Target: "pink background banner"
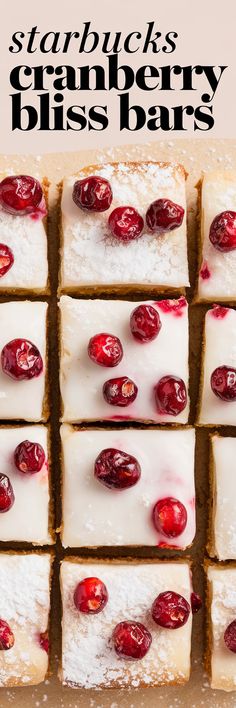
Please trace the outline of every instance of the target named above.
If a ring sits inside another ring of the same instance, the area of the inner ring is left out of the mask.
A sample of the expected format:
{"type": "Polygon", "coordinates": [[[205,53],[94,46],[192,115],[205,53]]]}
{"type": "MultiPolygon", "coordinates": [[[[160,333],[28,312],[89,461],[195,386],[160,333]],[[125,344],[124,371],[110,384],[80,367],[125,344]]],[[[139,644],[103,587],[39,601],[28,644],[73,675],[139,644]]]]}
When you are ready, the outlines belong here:
{"type": "Polygon", "coordinates": [[[114,145],[189,137],[205,138],[235,137],[236,112],[235,5],[234,0],[227,0],[224,4],[209,0],[198,0],[197,4],[181,0],[165,0],[164,4],[151,0],[142,3],[135,0],[119,0],[118,4],[106,0],[94,1],[68,0],[64,3],[42,0],[40,4],[27,0],[22,0],[7,8],[6,4],[1,19],[1,98],[0,151],[6,153],[39,153],[76,150],[114,145]],[[90,22],[90,33],[86,35],[86,24],[90,22]],[[31,130],[25,130],[29,123],[33,126],[31,130]],[[208,124],[214,121],[214,125],[208,130],[208,124]],[[98,32],[99,40],[96,48],[96,36],[98,32]],[[17,90],[18,82],[23,89],[17,90]]]}

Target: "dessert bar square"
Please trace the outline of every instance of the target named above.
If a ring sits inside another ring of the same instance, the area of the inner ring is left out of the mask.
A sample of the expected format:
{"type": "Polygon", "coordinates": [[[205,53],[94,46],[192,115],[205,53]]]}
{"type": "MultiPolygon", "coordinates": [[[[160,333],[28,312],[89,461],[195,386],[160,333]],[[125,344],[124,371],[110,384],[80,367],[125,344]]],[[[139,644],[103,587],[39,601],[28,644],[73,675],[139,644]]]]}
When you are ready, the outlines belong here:
{"type": "Polygon", "coordinates": [[[23,541],[41,545],[53,543],[50,497],[49,489],[50,485],[50,468],[49,435],[47,428],[41,425],[14,427],[0,427],[0,537],[0,541],[23,541]],[[7,498],[1,494],[4,489],[8,491],[7,498]]]}
{"type": "Polygon", "coordinates": [[[212,498],[211,509],[211,523],[209,549],[210,555],[215,556],[220,560],[236,559],[236,530],[235,501],[233,492],[235,480],[236,439],[236,438],[222,437],[215,435],[211,439],[211,476],[212,480],[211,489],[212,498]]]}
{"type": "Polygon", "coordinates": [[[0,304],[0,320],[1,324],[0,337],[1,364],[0,369],[0,419],[19,419],[31,421],[45,420],[47,416],[45,378],[46,380],[46,350],[47,306],[45,302],[13,301],[0,304]]]}
{"type": "MultiPolygon", "coordinates": [[[[45,178],[41,187],[37,181],[38,187],[42,194],[41,206],[32,213],[28,213],[17,211],[10,213],[6,210],[2,196],[2,182],[0,182],[0,292],[18,293],[31,292],[40,294],[48,291],[48,266],[47,243],[46,224],[48,183],[45,178]]],[[[18,192],[19,197],[26,195],[26,189],[22,182],[22,176],[10,176],[8,180],[15,180],[15,188],[18,192]]],[[[6,175],[1,174],[0,179],[5,179],[6,175]]],[[[9,183],[8,190],[12,187],[9,183]]]]}
{"type": "Polygon", "coordinates": [[[177,300],[165,300],[157,302],[135,302],[108,300],[77,300],[64,295],[60,300],[61,322],[61,358],[60,381],[63,410],[63,422],[73,422],[99,420],[115,421],[135,420],[144,422],[167,423],[187,423],[189,413],[188,386],[188,307],[184,296],[177,300]],[[153,320],[158,320],[159,331],[151,341],[141,341],[134,336],[131,330],[130,319],[137,307],[140,314],[136,322],[138,333],[145,326],[143,308],[153,320]],[[104,344],[100,337],[91,341],[97,335],[104,336],[105,332],[115,338],[115,347],[110,346],[110,342],[104,344]],[[158,401],[156,388],[158,384],[158,401]],[[109,357],[110,350],[113,357],[109,357]]]}
{"type": "Polygon", "coordinates": [[[64,424],[61,429],[63,468],[63,515],[62,542],[65,547],[89,547],[126,545],[143,546],[162,546],[183,549],[192,544],[195,534],[195,507],[194,462],[195,433],[193,429],[169,430],[136,430],[132,429],[112,430],[78,430],[64,424]],[[172,519],[167,525],[161,523],[160,500],[164,500],[172,519]],[[179,524],[175,525],[171,511],[175,516],[176,502],[181,510],[179,524]],[[158,504],[154,518],[154,507],[158,504]]]}
{"type": "Polygon", "coordinates": [[[203,351],[201,397],[198,423],[202,425],[236,425],[236,312],[234,309],[223,307],[216,305],[206,313],[205,322],[205,329],[203,351]]]}
{"type": "Polygon", "coordinates": [[[219,565],[210,564],[207,568],[208,594],[208,642],[206,658],[206,665],[210,675],[211,684],[211,688],[229,691],[236,690],[235,657],[235,639],[234,640],[234,650],[232,646],[233,635],[235,637],[236,621],[236,595],[235,591],[236,577],[236,567],[231,565],[217,564],[219,565]],[[232,622],[234,626],[230,626],[232,622]]]}
{"type": "Polygon", "coordinates": [[[62,260],[61,277],[61,288],[65,292],[81,289],[106,289],[114,290],[124,289],[129,292],[137,288],[144,289],[157,288],[161,291],[175,289],[179,290],[189,285],[187,253],[185,171],[181,165],[169,163],[157,163],[153,162],[135,163],[111,163],[103,166],[95,165],[84,168],[78,173],[64,179],[62,188],[61,209],[62,260]],[[96,175],[108,181],[113,193],[113,198],[110,207],[102,212],[79,208],[73,200],[72,195],[75,182],[96,175]],[[145,216],[150,204],[159,199],[167,199],[182,207],[185,212],[182,224],[173,230],[154,234],[145,223],[145,216]],[[141,235],[128,241],[118,237],[111,233],[108,223],[108,218],[113,210],[125,206],[135,208],[144,221],[144,226],[141,235]]]}
{"type": "Polygon", "coordinates": [[[50,574],[51,558],[50,554],[34,553],[16,553],[0,553],[0,634],[1,640],[0,663],[0,686],[12,687],[19,686],[36,685],[44,680],[48,670],[48,641],[47,636],[50,602],[50,574]]]}
{"type": "Polygon", "coordinates": [[[236,281],[235,277],[236,263],[236,219],[234,215],[236,211],[236,171],[227,172],[217,171],[205,174],[201,184],[201,264],[198,285],[198,299],[202,301],[233,301],[236,297],[236,281]]]}
{"type": "Polygon", "coordinates": [[[192,623],[191,612],[186,614],[186,623],[173,631],[156,624],[152,617],[152,604],[159,594],[168,591],[173,591],[182,595],[185,604],[190,602],[191,584],[191,575],[188,563],[168,562],[141,562],[137,564],[133,562],[84,562],[75,558],[63,560],[61,567],[61,589],[63,610],[62,629],[62,661],[60,675],[62,683],[73,687],[96,688],[146,687],[175,684],[183,684],[188,681],[190,672],[191,628],[192,623]],[[124,658],[116,654],[112,637],[116,624],[126,620],[141,623],[152,641],[149,651],[141,658],[133,660],[128,657],[124,658]],[[75,590],[79,582],[89,577],[96,578],[103,582],[109,597],[107,603],[102,611],[92,615],[78,609],[75,605],[75,590]]]}

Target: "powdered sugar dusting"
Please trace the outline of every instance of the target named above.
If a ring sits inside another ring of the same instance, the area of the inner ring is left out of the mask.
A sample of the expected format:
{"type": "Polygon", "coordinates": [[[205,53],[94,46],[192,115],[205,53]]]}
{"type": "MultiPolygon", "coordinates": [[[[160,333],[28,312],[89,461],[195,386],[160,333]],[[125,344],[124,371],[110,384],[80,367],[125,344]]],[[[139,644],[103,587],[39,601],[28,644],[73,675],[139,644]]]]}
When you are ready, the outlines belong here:
{"type": "Polygon", "coordinates": [[[213,553],[220,560],[236,559],[236,526],[234,485],[235,473],[236,439],[228,437],[221,437],[217,435],[212,437],[212,446],[214,462],[215,496],[214,529],[214,546],[213,553]]]}
{"type": "Polygon", "coordinates": [[[14,263],[12,267],[0,280],[0,288],[5,287],[40,289],[46,288],[48,275],[47,250],[47,236],[42,218],[35,220],[28,215],[12,215],[0,208],[0,243],[6,243],[13,253],[14,257],[14,263]]]}
{"type": "Polygon", "coordinates": [[[33,683],[32,679],[39,677],[39,681],[44,679],[47,668],[48,658],[46,653],[40,646],[38,639],[38,633],[47,630],[49,607],[49,588],[50,556],[35,554],[6,554],[1,554],[0,561],[0,617],[9,622],[15,637],[15,645],[7,652],[0,652],[0,685],[10,685],[17,681],[20,684],[33,683]]]}
{"type": "Polygon", "coordinates": [[[162,163],[145,163],[138,165],[119,163],[118,167],[108,164],[101,168],[90,168],[76,176],[72,176],[64,180],[62,200],[62,218],[64,243],[63,252],[62,281],[63,286],[105,284],[152,284],[173,287],[188,285],[188,273],[186,235],[186,220],[184,219],[182,226],[168,234],[156,237],[145,228],[140,238],[128,243],[121,242],[111,236],[108,226],[108,215],[116,206],[129,205],[135,207],[145,220],[146,211],[151,202],[160,197],[167,197],[186,208],[185,185],[185,177],[181,166],[162,163]],[[86,174],[99,174],[110,181],[113,193],[113,202],[109,210],[101,214],[91,214],[78,209],[72,199],[72,191],[75,180],[86,174]]]}
{"type": "Polygon", "coordinates": [[[88,688],[107,686],[128,686],[137,687],[141,684],[156,685],[178,681],[183,683],[189,678],[190,659],[191,616],[185,626],[172,633],[156,626],[151,617],[150,610],[152,603],[159,592],[172,588],[184,595],[189,601],[190,591],[190,575],[188,565],[175,563],[127,565],[90,564],[82,565],[65,561],[62,564],[62,589],[64,618],[63,625],[62,681],[67,684],[81,686],[88,688]],[[147,655],[140,661],[127,661],[117,658],[110,640],[113,628],[121,619],[133,619],[143,622],[152,634],[152,645],[147,655]],[[74,607],[73,596],[75,586],[79,580],[89,575],[100,577],[106,584],[109,595],[109,601],[102,613],[93,616],[80,614],[74,607]]]}

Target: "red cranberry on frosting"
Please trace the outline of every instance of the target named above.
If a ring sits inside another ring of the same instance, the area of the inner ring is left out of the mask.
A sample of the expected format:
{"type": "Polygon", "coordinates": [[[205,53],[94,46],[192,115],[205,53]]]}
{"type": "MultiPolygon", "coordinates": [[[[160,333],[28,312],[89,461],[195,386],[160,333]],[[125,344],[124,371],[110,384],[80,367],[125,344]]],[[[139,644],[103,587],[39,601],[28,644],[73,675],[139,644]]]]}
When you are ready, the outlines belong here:
{"type": "Polygon", "coordinates": [[[213,392],[216,396],[224,401],[228,402],[236,400],[236,368],[229,366],[224,365],[216,368],[213,372],[211,376],[211,388],[213,392]]]}
{"type": "Polygon", "coordinates": [[[152,641],[151,635],[149,631],[142,623],[134,621],[122,621],[117,624],[112,633],[112,640],[115,651],[118,656],[125,659],[136,660],[142,659],[146,655],[150,648],[152,641]]]}
{"type": "Polygon", "coordinates": [[[215,217],[210,227],[209,238],[212,244],[216,250],[223,252],[230,252],[236,248],[236,212],[231,210],[222,212],[215,217]]]}
{"type": "Polygon", "coordinates": [[[90,340],[88,346],[88,354],[91,360],[97,364],[101,366],[108,367],[114,367],[118,365],[122,359],[123,355],[123,350],[122,345],[118,337],[114,335],[106,333],[100,333],[93,336],[90,340]]]}
{"type": "Polygon", "coordinates": [[[144,304],[136,307],[131,314],[130,321],[130,325],[131,331],[135,339],[139,341],[144,343],[149,342],[155,339],[159,333],[162,325],[158,311],[151,305],[144,304]]]}
{"type": "Polygon", "coordinates": [[[154,525],[157,531],[165,536],[172,538],[180,536],[186,528],[187,520],[187,512],[185,506],[178,500],[172,497],[166,497],[157,501],[153,510],[153,519],[154,525]]]}
{"type": "Polygon", "coordinates": [[[109,488],[120,490],[129,488],[135,485],[141,477],[141,469],[139,463],[135,457],[120,450],[112,448],[108,448],[101,451],[101,452],[96,459],[95,463],[94,472],[96,479],[109,488]]]}
{"type": "Polygon", "coordinates": [[[157,408],[159,414],[165,414],[175,416],[179,415],[185,408],[187,404],[187,392],[185,384],[183,380],[176,376],[168,375],[161,378],[154,388],[157,408]]]}
{"type": "Polygon", "coordinates": [[[0,474],[0,513],[4,513],[10,510],[14,503],[15,499],[14,493],[10,480],[7,475],[3,474],[0,474]]]}
{"type": "Polygon", "coordinates": [[[39,376],[43,369],[43,362],[39,351],[33,343],[25,339],[18,338],[7,343],[4,347],[1,353],[1,363],[3,372],[13,379],[18,380],[31,379],[39,376]]]}
{"type": "Polygon", "coordinates": [[[187,622],[190,612],[190,605],[184,597],[173,591],[166,591],[159,594],[152,605],[152,617],[156,624],[167,629],[176,629],[182,626],[187,622]]]}
{"type": "Polygon", "coordinates": [[[224,641],[226,646],[231,652],[236,653],[236,620],[233,620],[227,627],[224,633],[224,641]]]}
{"type": "Polygon", "coordinates": [[[168,199],[164,198],[160,198],[153,202],[149,207],[146,214],[146,222],[148,227],[151,231],[155,233],[160,234],[167,232],[180,227],[183,221],[184,215],[184,208],[168,199]]]}
{"type": "Polygon", "coordinates": [[[10,270],[13,265],[14,261],[14,256],[12,250],[5,244],[0,243],[0,278],[1,278],[10,270]]]}
{"type": "Polygon", "coordinates": [[[94,212],[103,212],[109,209],[113,198],[111,186],[108,180],[98,175],[97,175],[84,178],[75,182],[72,195],[73,200],[76,205],[83,210],[94,212]]]}
{"type": "Polygon", "coordinates": [[[107,403],[121,407],[125,407],[131,404],[136,399],[138,391],[136,384],[132,380],[125,376],[121,377],[115,378],[109,380],[104,383],[103,390],[103,396],[107,403]]]}
{"type": "Polygon", "coordinates": [[[32,214],[40,208],[43,197],[43,192],[39,181],[32,177],[27,175],[19,175],[17,176],[11,176],[7,177],[0,182],[0,205],[3,210],[14,215],[23,215],[32,214]]]}
{"type": "Polygon", "coordinates": [[[28,440],[25,440],[18,445],[15,450],[14,455],[14,460],[16,468],[21,472],[25,474],[31,474],[35,473],[40,472],[42,468],[45,461],[45,453],[42,447],[39,443],[35,443],[28,440]]]}
{"type": "Polygon", "coordinates": [[[0,620],[0,650],[1,650],[5,651],[10,649],[14,646],[15,640],[14,635],[9,625],[5,620],[1,619],[0,620]]]}
{"type": "Polygon", "coordinates": [[[104,583],[99,579],[95,577],[87,577],[78,583],[75,589],[74,594],[74,602],[76,609],[83,613],[88,614],[97,614],[103,610],[106,605],[108,601],[108,594],[107,589],[104,583]]]}
{"type": "Polygon", "coordinates": [[[120,240],[124,242],[128,242],[132,240],[137,239],[141,234],[143,230],[144,226],[144,222],[142,217],[134,207],[128,206],[121,206],[113,210],[109,216],[108,222],[110,230],[113,236],[120,240]]]}

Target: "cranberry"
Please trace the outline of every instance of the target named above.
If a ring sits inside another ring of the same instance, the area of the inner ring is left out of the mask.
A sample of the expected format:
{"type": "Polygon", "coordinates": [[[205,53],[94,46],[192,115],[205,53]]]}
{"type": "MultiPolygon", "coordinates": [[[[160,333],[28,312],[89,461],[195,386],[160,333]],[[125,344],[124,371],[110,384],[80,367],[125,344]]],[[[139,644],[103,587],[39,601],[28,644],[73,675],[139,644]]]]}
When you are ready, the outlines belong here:
{"type": "Polygon", "coordinates": [[[170,200],[165,198],[161,198],[153,202],[149,207],[146,214],[146,222],[148,227],[151,231],[159,234],[167,232],[180,227],[183,221],[184,215],[184,211],[183,207],[175,203],[170,200]]]}
{"type": "Polygon", "coordinates": [[[132,380],[125,376],[111,379],[105,382],[103,388],[103,394],[105,399],[108,404],[124,407],[129,405],[137,398],[138,389],[136,385],[132,380]]]}
{"type": "Polygon", "coordinates": [[[96,614],[102,611],[106,605],[108,601],[108,594],[107,589],[104,583],[99,579],[95,577],[88,577],[83,580],[77,584],[74,594],[74,603],[77,609],[78,610],[84,613],[91,614],[96,614]]]}
{"type": "Polygon", "coordinates": [[[46,631],[39,634],[39,643],[42,649],[47,653],[49,653],[49,641],[48,632],[46,631]]]}
{"type": "Polygon", "coordinates": [[[227,627],[224,633],[224,641],[228,649],[233,652],[236,653],[236,620],[233,620],[227,627]]]}
{"type": "Polygon", "coordinates": [[[236,211],[224,211],[216,216],[211,224],[209,234],[209,238],[212,244],[216,250],[223,252],[228,252],[234,250],[236,247],[236,211]]]}
{"type": "Polygon", "coordinates": [[[45,461],[45,455],[44,451],[42,447],[39,443],[35,443],[25,440],[18,445],[15,450],[14,455],[14,461],[17,468],[20,472],[25,473],[30,473],[30,474],[38,472],[41,470],[45,461]]]}
{"type": "Polygon", "coordinates": [[[17,176],[11,176],[7,177],[0,182],[0,205],[5,211],[12,214],[22,215],[31,214],[38,208],[43,197],[42,187],[36,179],[30,176],[22,175],[17,176]]]}
{"type": "Polygon", "coordinates": [[[0,620],[0,650],[7,650],[11,649],[14,645],[15,640],[14,635],[9,625],[5,620],[1,619],[0,620]]]}
{"type": "Polygon", "coordinates": [[[191,594],[191,605],[192,613],[194,614],[198,612],[202,607],[202,600],[200,596],[197,593],[193,592],[191,594]]]}
{"type": "Polygon", "coordinates": [[[127,242],[138,238],[141,234],[144,227],[144,222],[142,216],[138,213],[136,209],[130,206],[121,206],[123,207],[118,207],[112,211],[109,217],[108,222],[112,235],[121,240],[127,242]]]}
{"type": "Polygon", "coordinates": [[[115,651],[119,657],[129,659],[142,659],[148,652],[152,642],[152,638],[150,633],[146,627],[142,623],[134,621],[123,621],[118,623],[114,629],[112,635],[112,639],[115,651]]]}
{"type": "Polygon", "coordinates": [[[159,314],[155,308],[150,305],[145,305],[140,305],[135,308],[131,315],[130,320],[130,325],[131,331],[135,339],[142,342],[147,342],[151,341],[156,338],[160,331],[161,327],[161,322],[159,314]]]}
{"type": "Polygon", "coordinates": [[[3,474],[0,474],[0,513],[4,513],[10,510],[10,509],[13,505],[15,500],[15,498],[12,486],[10,480],[7,475],[3,474]]]}
{"type": "Polygon", "coordinates": [[[211,387],[214,394],[221,399],[225,401],[232,401],[236,400],[236,368],[230,367],[224,365],[216,368],[213,372],[211,376],[211,387]]]}
{"type": "Polygon", "coordinates": [[[1,355],[1,361],[3,372],[13,379],[18,380],[31,379],[40,375],[43,369],[43,362],[39,351],[33,343],[24,339],[14,339],[6,344],[3,349],[1,355]]]}
{"type": "Polygon", "coordinates": [[[115,489],[126,489],[135,485],[139,480],[141,473],[141,468],[136,458],[120,450],[112,448],[108,448],[103,450],[96,459],[95,463],[94,474],[97,479],[108,488],[115,489]]]}
{"type": "Polygon", "coordinates": [[[166,591],[159,594],[152,606],[152,616],[154,621],[160,626],[169,629],[176,629],[182,626],[187,622],[190,612],[190,605],[183,596],[173,591],[166,591]]]}
{"type": "Polygon", "coordinates": [[[88,352],[90,359],[100,366],[109,367],[114,367],[118,365],[122,359],[123,355],[123,350],[122,345],[118,337],[110,334],[105,333],[97,334],[90,339],[88,346],[88,352]]]}
{"type": "Polygon", "coordinates": [[[12,250],[6,245],[1,243],[0,246],[0,278],[4,276],[11,268],[12,267],[14,262],[14,258],[12,250]]]}
{"type": "Polygon", "coordinates": [[[185,409],[187,402],[187,393],[185,383],[181,378],[170,375],[162,377],[156,385],[154,390],[157,408],[159,414],[164,414],[176,416],[180,414],[185,409]]]}
{"type": "Polygon", "coordinates": [[[156,529],[159,532],[170,538],[174,538],[182,534],[185,529],[187,522],[187,512],[185,506],[177,499],[171,497],[167,497],[157,501],[153,510],[153,521],[156,529]]]}
{"type": "Polygon", "coordinates": [[[74,185],[72,197],[75,204],[80,208],[87,211],[98,212],[103,212],[109,209],[113,196],[111,186],[108,180],[99,176],[92,176],[76,181],[74,185]]]}

